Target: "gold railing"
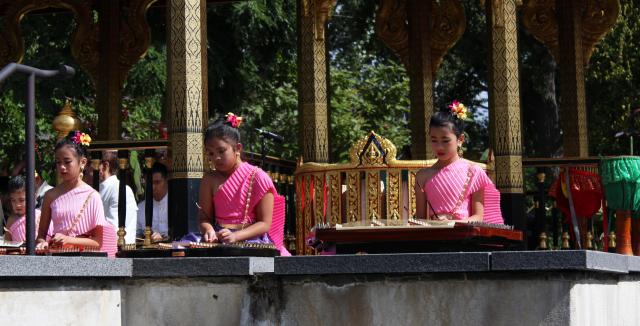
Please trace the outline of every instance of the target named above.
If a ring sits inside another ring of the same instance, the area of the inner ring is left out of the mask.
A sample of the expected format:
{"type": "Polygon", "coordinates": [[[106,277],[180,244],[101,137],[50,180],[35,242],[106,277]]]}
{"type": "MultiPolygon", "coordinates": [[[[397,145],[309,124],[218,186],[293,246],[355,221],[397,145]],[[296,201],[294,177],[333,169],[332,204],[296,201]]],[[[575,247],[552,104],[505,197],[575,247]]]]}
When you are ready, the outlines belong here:
{"type": "MultiPolygon", "coordinates": [[[[396,160],[397,150],[393,143],[373,132],[354,143],[349,150],[349,162],[344,164],[300,163],[295,172],[296,198],[296,247],[304,250],[299,250],[298,254],[313,254],[304,242],[313,226],[324,222],[331,225],[348,222],[365,222],[377,219],[385,219],[402,221],[415,216],[416,204],[414,188],[416,173],[421,169],[431,166],[436,160],[396,160]]],[[[493,177],[493,168],[478,163],[493,177]]]]}

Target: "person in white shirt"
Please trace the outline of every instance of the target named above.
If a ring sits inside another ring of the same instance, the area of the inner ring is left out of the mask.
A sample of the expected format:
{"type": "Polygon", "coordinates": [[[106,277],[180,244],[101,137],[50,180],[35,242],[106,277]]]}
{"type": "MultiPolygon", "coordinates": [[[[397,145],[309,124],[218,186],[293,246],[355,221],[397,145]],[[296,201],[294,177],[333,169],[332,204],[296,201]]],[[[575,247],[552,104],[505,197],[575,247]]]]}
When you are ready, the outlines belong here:
{"type": "MultiPolygon", "coordinates": [[[[106,220],[114,226],[115,230],[118,230],[118,212],[119,190],[119,181],[116,175],[117,167],[117,153],[114,151],[103,151],[102,156],[102,160],[99,169],[99,175],[100,183],[99,190],[104,207],[105,216],[106,220]]],[[[133,191],[129,186],[125,187],[126,196],[125,243],[130,244],[135,243],[136,231],[137,205],[133,191]]]]}
{"type": "Polygon", "coordinates": [[[35,199],[35,206],[36,210],[41,208],[44,196],[47,191],[53,188],[53,187],[48,184],[46,180],[42,177],[40,168],[37,168],[35,174],[35,188],[37,189],[35,193],[36,198],[35,199]]]}
{"type": "MultiPolygon", "coordinates": [[[[151,171],[152,177],[152,193],[153,201],[152,224],[152,233],[151,237],[152,241],[160,241],[168,236],[168,187],[167,174],[168,174],[166,166],[157,162],[153,164],[151,171]]],[[[145,223],[146,201],[144,200],[138,204],[138,215],[137,230],[139,236],[144,236],[145,223]]]]}

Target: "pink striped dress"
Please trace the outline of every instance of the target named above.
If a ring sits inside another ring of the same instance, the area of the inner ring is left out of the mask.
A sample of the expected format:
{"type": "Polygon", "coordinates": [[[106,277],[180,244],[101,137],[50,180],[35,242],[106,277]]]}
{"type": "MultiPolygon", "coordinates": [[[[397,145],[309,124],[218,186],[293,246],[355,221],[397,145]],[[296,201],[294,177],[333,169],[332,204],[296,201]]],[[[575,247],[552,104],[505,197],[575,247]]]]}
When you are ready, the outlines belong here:
{"type": "Polygon", "coordinates": [[[51,221],[53,225],[53,233],[61,233],[72,237],[85,236],[91,236],[96,237],[101,244],[100,250],[108,253],[109,257],[115,257],[117,239],[115,230],[111,224],[107,222],[104,216],[104,210],[100,195],[90,186],[83,184],[61,195],[51,203],[51,221]],[[82,214],[78,215],[85,203],[87,201],[82,214]]]}
{"type": "Polygon", "coordinates": [[[468,218],[472,209],[471,204],[472,194],[480,190],[484,189],[484,207],[483,222],[493,224],[504,224],[500,208],[500,194],[495,187],[492,182],[481,167],[466,160],[459,159],[443,168],[428,181],[426,183],[423,188],[427,200],[436,214],[450,214],[460,220],[468,218]]]}
{"type": "MultiPolygon", "coordinates": [[[[26,215],[24,215],[19,218],[9,227],[9,231],[11,235],[13,241],[23,242],[26,241],[26,215]]],[[[35,227],[34,234],[37,234],[41,212],[38,208],[35,211],[35,222],[36,226],[35,227]]],[[[53,229],[52,230],[51,224],[47,233],[47,241],[52,234],[53,229]]]]}
{"type": "Polygon", "coordinates": [[[268,232],[269,237],[274,244],[279,250],[282,256],[290,256],[283,243],[284,231],[284,197],[277,194],[277,192],[271,179],[262,169],[257,168],[244,161],[227,179],[219,188],[212,198],[216,222],[220,224],[230,224],[255,223],[255,208],[264,195],[270,192],[274,194],[274,212],[271,226],[268,232]],[[255,168],[255,172],[247,216],[247,221],[244,220],[244,216],[249,186],[251,179],[251,175],[255,168]]]}

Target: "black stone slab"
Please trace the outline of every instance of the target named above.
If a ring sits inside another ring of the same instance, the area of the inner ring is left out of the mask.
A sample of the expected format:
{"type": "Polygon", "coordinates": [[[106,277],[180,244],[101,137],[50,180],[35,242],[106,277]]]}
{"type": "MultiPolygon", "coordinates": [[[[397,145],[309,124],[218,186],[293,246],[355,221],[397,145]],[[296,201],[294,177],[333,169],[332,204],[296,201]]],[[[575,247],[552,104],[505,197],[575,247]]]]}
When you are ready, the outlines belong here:
{"type": "Polygon", "coordinates": [[[424,254],[379,254],[357,255],[313,256],[275,257],[275,273],[282,275],[350,274],[359,273],[364,274],[377,273],[415,273],[438,272],[477,272],[489,270],[489,259],[490,253],[428,253],[424,254]]]}
{"type": "Polygon", "coordinates": [[[569,270],[590,271],[620,273],[628,273],[629,269],[628,257],[617,254],[585,250],[568,250],[564,251],[527,251],[491,252],[491,271],[514,271],[523,270],[530,271],[569,270]]]}
{"type": "Polygon", "coordinates": [[[131,277],[132,269],[130,259],[120,259],[93,257],[69,257],[47,256],[20,256],[4,255],[0,257],[0,277],[15,277],[19,278],[24,277],[131,277]]]}
{"type": "Polygon", "coordinates": [[[205,258],[154,258],[132,259],[132,277],[185,277],[228,276],[241,276],[252,275],[258,273],[272,273],[274,268],[273,258],[261,257],[227,257],[205,258]]]}

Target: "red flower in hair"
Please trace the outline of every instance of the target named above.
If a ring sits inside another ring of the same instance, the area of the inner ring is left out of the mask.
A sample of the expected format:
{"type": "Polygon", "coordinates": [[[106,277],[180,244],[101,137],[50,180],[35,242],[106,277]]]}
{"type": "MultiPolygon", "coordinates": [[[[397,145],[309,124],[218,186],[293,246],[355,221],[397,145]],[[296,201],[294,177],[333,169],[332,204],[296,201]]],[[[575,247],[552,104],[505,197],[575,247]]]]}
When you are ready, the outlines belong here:
{"type": "Polygon", "coordinates": [[[243,118],[234,114],[230,112],[226,114],[226,121],[230,123],[230,125],[234,128],[238,128],[241,124],[243,120],[243,118]]]}

